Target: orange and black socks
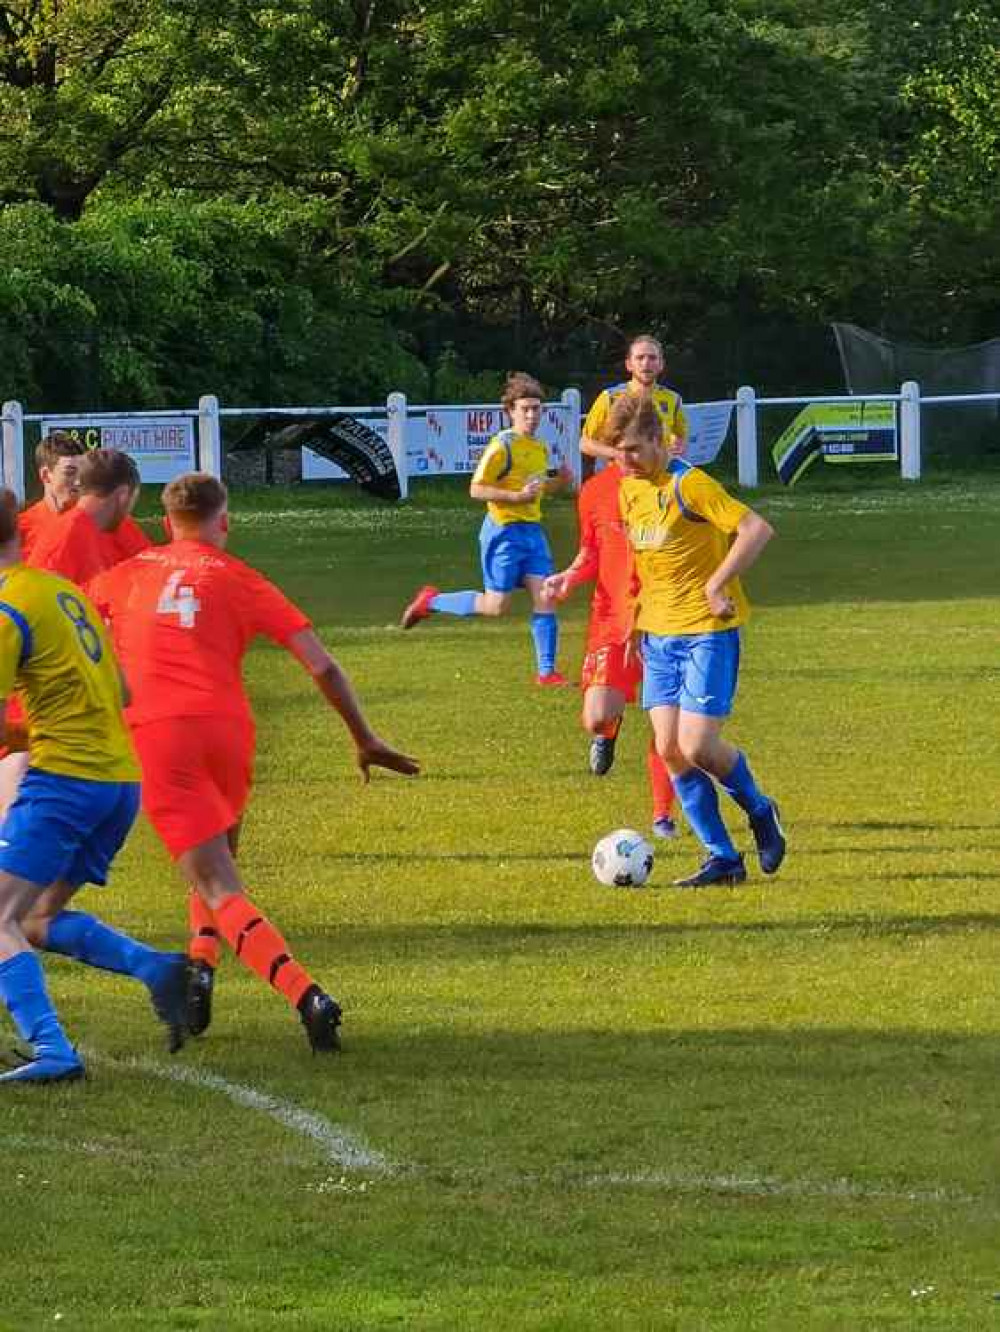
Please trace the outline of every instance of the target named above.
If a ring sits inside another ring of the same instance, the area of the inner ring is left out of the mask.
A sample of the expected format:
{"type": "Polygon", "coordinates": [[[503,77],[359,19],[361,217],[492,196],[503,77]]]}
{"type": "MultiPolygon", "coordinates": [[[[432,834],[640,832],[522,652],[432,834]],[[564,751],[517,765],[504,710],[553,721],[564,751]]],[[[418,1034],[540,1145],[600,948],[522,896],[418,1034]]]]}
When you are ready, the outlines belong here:
{"type": "Polygon", "coordinates": [[[302,997],[315,982],[291,955],[282,935],[246,896],[234,894],[225,898],[221,905],[215,909],[214,916],[219,932],[236,954],[240,961],[286,997],[293,1006],[297,1006],[302,997]]]}
{"type": "Polygon", "coordinates": [[[647,756],[647,766],[653,803],[653,820],[671,816],[675,798],[674,786],[668,771],[656,749],[655,744],[651,739],[647,756]]]}
{"type": "Polygon", "coordinates": [[[220,938],[214,914],[197,891],[192,889],[189,894],[188,904],[190,933],[188,956],[193,961],[201,961],[214,969],[218,966],[220,958],[220,938]]]}

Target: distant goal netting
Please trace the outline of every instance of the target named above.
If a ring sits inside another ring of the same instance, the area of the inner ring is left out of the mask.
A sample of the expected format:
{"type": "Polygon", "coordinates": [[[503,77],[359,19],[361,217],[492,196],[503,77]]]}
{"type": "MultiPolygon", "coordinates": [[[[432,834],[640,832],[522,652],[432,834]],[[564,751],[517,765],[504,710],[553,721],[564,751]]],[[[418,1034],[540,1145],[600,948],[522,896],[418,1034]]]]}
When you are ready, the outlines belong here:
{"type": "MultiPolygon", "coordinates": [[[[898,392],[901,384],[911,380],[919,383],[921,399],[941,395],[987,393],[1000,393],[1000,337],[964,347],[938,348],[887,339],[848,323],[832,323],[848,393],[859,396],[872,392],[898,392]]],[[[977,455],[1000,452],[1000,402],[989,401],[957,404],[928,404],[921,414],[921,434],[929,453],[947,458],[974,460],[977,455]]]]}

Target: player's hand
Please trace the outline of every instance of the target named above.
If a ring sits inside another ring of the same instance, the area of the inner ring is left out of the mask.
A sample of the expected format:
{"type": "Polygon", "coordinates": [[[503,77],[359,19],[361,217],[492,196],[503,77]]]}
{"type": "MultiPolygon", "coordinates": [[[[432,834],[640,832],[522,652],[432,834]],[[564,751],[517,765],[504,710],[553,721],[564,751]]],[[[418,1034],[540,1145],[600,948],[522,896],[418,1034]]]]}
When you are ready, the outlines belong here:
{"type": "Polygon", "coordinates": [[[568,574],[563,572],[548,576],[545,580],[542,588],[543,594],[547,599],[555,601],[564,601],[571,591],[568,574]]]}
{"type": "Polygon", "coordinates": [[[642,660],[642,631],[633,631],[625,642],[624,663],[626,669],[630,668],[633,664],[642,660]]]}
{"type": "Polygon", "coordinates": [[[713,616],[725,620],[733,619],[736,614],[736,605],[732,598],[722,591],[706,586],[706,597],[709,608],[713,616]]]}
{"type": "Polygon", "coordinates": [[[420,771],[419,761],[394,749],[376,736],[366,743],[359,745],[356,760],[365,784],[370,782],[370,768],[374,766],[398,772],[405,775],[417,775],[420,771]]]}
{"type": "Polygon", "coordinates": [[[546,477],[534,476],[528,480],[524,486],[518,493],[518,501],[526,504],[532,502],[544,489],[546,482],[546,477]]]}

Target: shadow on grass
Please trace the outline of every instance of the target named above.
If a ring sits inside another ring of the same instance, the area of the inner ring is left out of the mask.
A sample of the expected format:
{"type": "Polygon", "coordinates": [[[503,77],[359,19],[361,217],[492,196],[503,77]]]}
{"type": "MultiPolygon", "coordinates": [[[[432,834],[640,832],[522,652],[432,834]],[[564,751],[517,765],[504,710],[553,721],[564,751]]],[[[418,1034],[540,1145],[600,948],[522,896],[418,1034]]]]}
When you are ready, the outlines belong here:
{"type": "Polygon", "coordinates": [[[634,948],[639,941],[682,941],[693,938],[719,936],[840,936],[870,939],[1000,932],[1000,909],[996,914],[983,912],[929,915],[877,916],[847,913],[761,920],[651,922],[639,919],[632,923],[562,925],[506,923],[378,926],[345,925],[332,928],[336,950],[344,955],[356,952],[383,961],[388,957],[404,958],[411,963],[424,955],[433,963],[444,957],[473,959],[509,956],[528,958],[533,954],[569,958],[577,954],[591,955],[595,947],[608,945],[634,948]]]}

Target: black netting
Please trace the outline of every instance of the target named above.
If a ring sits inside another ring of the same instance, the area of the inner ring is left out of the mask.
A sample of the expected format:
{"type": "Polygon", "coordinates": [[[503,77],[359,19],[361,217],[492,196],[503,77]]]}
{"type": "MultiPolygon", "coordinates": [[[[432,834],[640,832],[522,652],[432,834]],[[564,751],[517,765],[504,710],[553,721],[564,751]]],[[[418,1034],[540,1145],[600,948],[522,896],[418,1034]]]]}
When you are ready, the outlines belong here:
{"type": "MultiPolygon", "coordinates": [[[[910,380],[918,382],[922,396],[1000,392],[1000,337],[965,347],[938,348],[890,340],[848,323],[833,323],[848,393],[859,396],[867,392],[898,392],[901,383],[910,380]]],[[[1000,402],[929,405],[921,413],[921,432],[925,455],[956,461],[1000,456],[1000,402]]]]}

